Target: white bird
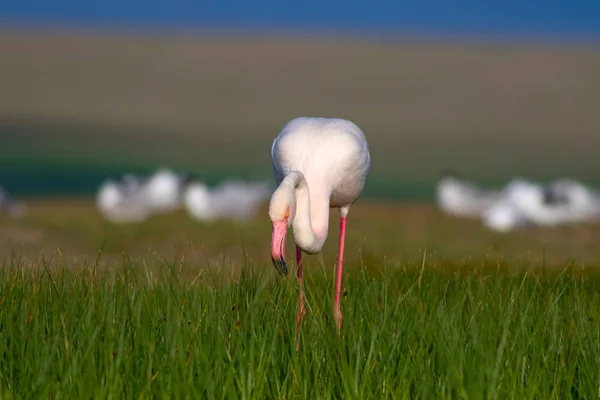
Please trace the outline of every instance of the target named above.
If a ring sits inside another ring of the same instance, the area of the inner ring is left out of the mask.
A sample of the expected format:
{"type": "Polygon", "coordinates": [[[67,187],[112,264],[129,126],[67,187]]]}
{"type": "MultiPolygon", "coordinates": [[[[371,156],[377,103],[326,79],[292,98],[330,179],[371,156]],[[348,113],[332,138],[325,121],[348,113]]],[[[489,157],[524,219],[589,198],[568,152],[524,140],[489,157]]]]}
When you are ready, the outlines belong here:
{"type": "Polygon", "coordinates": [[[439,207],[448,214],[456,216],[474,218],[479,218],[484,211],[497,201],[500,195],[498,192],[488,192],[481,189],[472,184],[461,179],[456,175],[452,173],[446,173],[439,181],[437,185],[436,192],[437,202],[439,207]]]}
{"type": "Polygon", "coordinates": [[[533,182],[522,181],[515,185],[510,197],[511,205],[521,217],[536,225],[549,227],[588,220],[598,216],[600,211],[600,204],[598,196],[591,190],[576,182],[564,180],[560,180],[547,187],[533,182]]]}
{"type": "Polygon", "coordinates": [[[166,168],[161,168],[154,173],[142,186],[141,190],[144,201],[150,209],[152,213],[166,213],[171,212],[177,209],[181,206],[182,197],[182,193],[186,184],[186,178],[178,175],[171,170],[166,168]]]}
{"type": "Polygon", "coordinates": [[[568,211],[569,222],[590,222],[600,220],[600,193],[580,182],[570,179],[559,179],[550,184],[545,191],[545,203],[552,205],[566,207],[568,211]]]}
{"type": "Polygon", "coordinates": [[[485,210],[482,216],[483,225],[488,228],[498,232],[508,232],[518,227],[527,225],[527,219],[525,219],[514,205],[507,201],[500,201],[493,204],[489,209],[485,210]]]}
{"type": "Polygon", "coordinates": [[[148,208],[139,196],[139,193],[127,193],[122,183],[117,182],[113,180],[108,180],[101,185],[97,194],[97,205],[100,211],[107,220],[117,223],[134,222],[141,222],[148,218],[150,213],[148,208]]]}
{"type": "Polygon", "coordinates": [[[215,212],[210,189],[207,185],[202,182],[196,182],[190,182],[184,191],[183,200],[184,207],[190,216],[199,220],[212,220],[218,218],[218,214],[215,212]]]}
{"type": "Polygon", "coordinates": [[[213,190],[203,183],[199,182],[190,183],[185,190],[183,202],[186,209],[191,216],[200,220],[233,219],[242,220],[252,218],[256,213],[259,207],[268,197],[272,192],[270,183],[264,182],[245,182],[237,180],[230,180],[222,183],[213,190]]]}
{"type": "Polygon", "coordinates": [[[137,195],[141,190],[146,182],[146,179],[141,178],[132,173],[128,173],[122,176],[121,183],[121,187],[123,188],[123,192],[128,196],[133,195],[137,195]]]}
{"type": "Polygon", "coordinates": [[[500,232],[507,232],[517,228],[531,226],[532,222],[520,208],[520,203],[522,194],[527,192],[532,185],[535,184],[523,179],[519,178],[513,180],[503,189],[495,202],[488,208],[483,211],[482,216],[482,221],[485,226],[493,230],[500,232]]]}
{"type": "MultiPolygon", "coordinates": [[[[334,299],[334,317],[337,323],[338,333],[341,328],[340,296],[346,225],[346,220],[350,207],[361,195],[366,182],[370,167],[369,146],[362,130],[354,123],[345,119],[300,117],[292,120],[286,124],[274,141],[271,149],[272,163],[276,182],[278,186],[271,198],[269,208],[269,216],[273,226],[272,233],[272,259],[276,268],[284,275],[288,272],[285,256],[285,241],[288,228],[292,225],[298,269],[298,278],[302,286],[302,270],[301,259],[302,251],[308,254],[315,254],[321,251],[328,235],[329,208],[338,208],[340,212],[340,235],[334,299]]],[[[303,294],[300,290],[300,306],[297,317],[297,333],[305,312],[303,294]]]]}

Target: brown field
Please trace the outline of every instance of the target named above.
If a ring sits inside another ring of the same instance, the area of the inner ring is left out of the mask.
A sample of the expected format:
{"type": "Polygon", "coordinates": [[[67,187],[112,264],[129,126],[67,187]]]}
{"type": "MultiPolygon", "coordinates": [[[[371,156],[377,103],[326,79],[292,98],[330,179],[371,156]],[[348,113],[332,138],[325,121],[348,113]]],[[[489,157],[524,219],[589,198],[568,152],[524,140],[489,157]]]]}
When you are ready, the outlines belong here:
{"type": "MultiPolygon", "coordinates": [[[[270,226],[265,207],[254,220],[243,222],[224,221],[209,223],[192,220],[182,211],[170,215],[156,216],[141,224],[116,225],[105,221],[90,201],[61,199],[28,202],[28,216],[20,220],[3,217],[0,232],[0,249],[6,258],[21,257],[42,265],[44,259],[54,265],[64,264],[81,268],[94,266],[101,250],[100,265],[122,265],[123,258],[129,258],[139,267],[153,268],[166,260],[176,266],[183,265],[191,271],[208,270],[237,271],[246,261],[256,269],[271,268],[270,253],[270,226]]],[[[478,221],[460,219],[446,216],[432,206],[424,204],[398,204],[366,201],[359,201],[353,208],[349,217],[346,247],[347,266],[351,270],[362,264],[374,270],[401,266],[420,267],[424,254],[430,264],[449,263],[459,268],[466,263],[472,266],[481,263],[507,265],[516,268],[521,263],[531,263],[532,267],[562,268],[572,261],[579,267],[596,266],[600,257],[597,240],[600,228],[593,226],[566,227],[558,229],[529,229],[507,234],[497,234],[483,228],[478,221]]],[[[339,218],[335,211],[330,217],[329,237],[322,255],[308,257],[307,268],[318,268],[321,262],[332,271],[336,256],[339,218]]],[[[294,256],[290,231],[287,249],[288,258],[294,256]]]]}
{"type": "Polygon", "coordinates": [[[83,151],[86,158],[102,162],[160,161],[190,165],[258,166],[268,171],[268,156],[271,140],[286,121],[302,114],[351,118],[366,131],[372,147],[374,177],[391,176],[400,180],[432,180],[441,169],[450,166],[478,177],[522,175],[545,178],[566,174],[595,179],[600,164],[596,149],[600,148],[600,48],[562,44],[420,42],[363,40],[326,37],[194,35],[34,31],[4,31],[0,35],[0,76],[4,76],[0,98],[0,155],[62,159],[83,151]]]}

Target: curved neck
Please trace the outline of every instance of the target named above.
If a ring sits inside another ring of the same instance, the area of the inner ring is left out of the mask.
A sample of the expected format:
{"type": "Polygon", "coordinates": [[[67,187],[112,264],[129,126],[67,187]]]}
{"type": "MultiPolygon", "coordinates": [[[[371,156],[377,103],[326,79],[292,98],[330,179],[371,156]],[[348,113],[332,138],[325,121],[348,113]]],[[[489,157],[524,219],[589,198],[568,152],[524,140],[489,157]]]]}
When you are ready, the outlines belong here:
{"type": "Polygon", "coordinates": [[[290,185],[294,190],[294,194],[296,201],[296,213],[292,224],[295,242],[304,251],[309,254],[314,254],[320,252],[327,237],[329,217],[329,198],[328,193],[316,187],[310,190],[303,174],[298,171],[292,171],[286,176],[282,182],[290,185]]]}

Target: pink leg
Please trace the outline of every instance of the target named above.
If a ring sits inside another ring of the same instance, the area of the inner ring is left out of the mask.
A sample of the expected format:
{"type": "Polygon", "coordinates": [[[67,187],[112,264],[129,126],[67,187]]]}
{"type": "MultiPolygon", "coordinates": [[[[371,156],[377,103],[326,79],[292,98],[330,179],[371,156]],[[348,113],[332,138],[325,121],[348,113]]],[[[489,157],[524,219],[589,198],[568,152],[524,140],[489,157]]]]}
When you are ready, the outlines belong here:
{"type": "Polygon", "coordinates": [[[299,350],[300,342],[299,337],[302,320],[306,313],[305,308],[303,294],[302,266],[301,261],[302,257],[302,253],[299,247],[296,245],[296,258],[298,269],[297,274],[300,286],[300,306],[297,315],[296,343],[296,350],[299,350]]]}
{"type": "Polygon", "coordinates": [[[337,323],[338,331],[339,335],[341,328],[342,314],[340,310],[340,297],[342,278],[343,261],[344,251],[345,236],[346,226],[346,217],[342,215],[340,222],[340,236],[339,243],[338,260],[336,272],[336,281],[334,301],[334,316],[337,323]]]}

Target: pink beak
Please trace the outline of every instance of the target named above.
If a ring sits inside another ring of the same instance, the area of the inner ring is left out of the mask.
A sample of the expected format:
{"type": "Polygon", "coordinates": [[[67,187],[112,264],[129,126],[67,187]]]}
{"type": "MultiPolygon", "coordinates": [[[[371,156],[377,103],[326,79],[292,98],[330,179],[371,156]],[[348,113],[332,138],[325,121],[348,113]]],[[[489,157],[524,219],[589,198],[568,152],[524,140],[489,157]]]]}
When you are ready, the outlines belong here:
{"type": "Polygon", "coordinates": [[[285,244],[288,227],[287,224],[287,220],[282,220],[284,221],[273,222],[272,241],[272,259],[273,263],[278,271],[284,276],[288,274],[288,270],[285,258],[285,244]]]}

